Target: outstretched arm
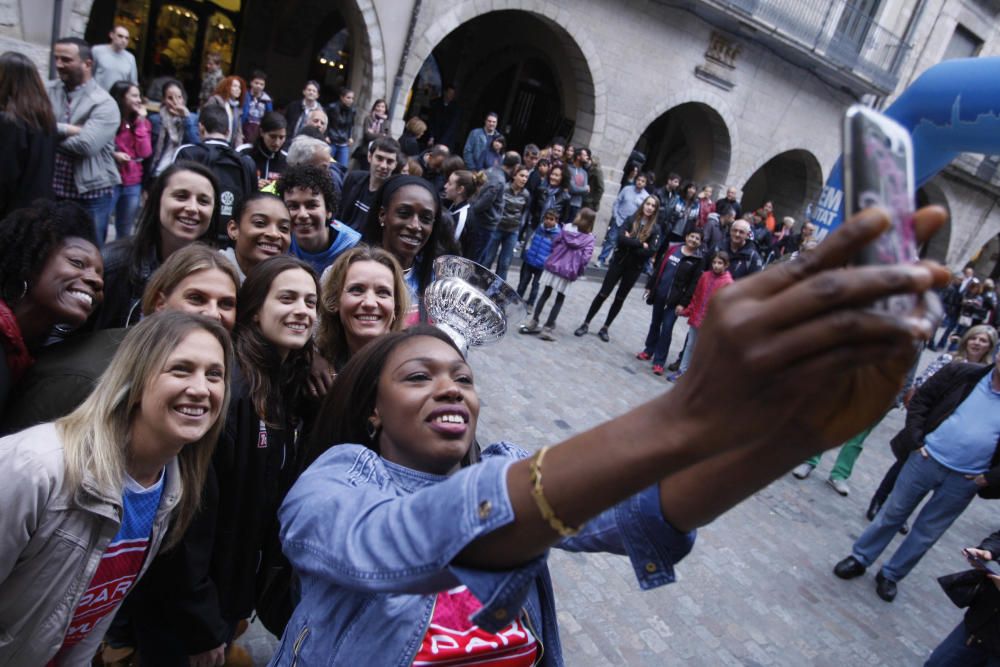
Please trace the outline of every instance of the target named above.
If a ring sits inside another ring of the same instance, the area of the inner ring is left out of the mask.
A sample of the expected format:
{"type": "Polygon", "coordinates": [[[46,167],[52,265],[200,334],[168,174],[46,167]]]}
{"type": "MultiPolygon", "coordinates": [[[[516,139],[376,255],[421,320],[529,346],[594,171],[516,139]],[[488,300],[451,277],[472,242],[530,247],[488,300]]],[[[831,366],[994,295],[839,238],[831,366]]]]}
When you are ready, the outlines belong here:
{"type": "MultiPolygon", "coordinates": [[[[809,455],[836,445],[876,421],[896,395],[915,354],[914,342],[931,336],[931,327],[918,312],[907,318],[886,317],[865,308],[892,293],[921,293],[948,280],[948,272],[934,263],[842,268],[848,260],[889,226],[885,212],[869,209],[856,216],[800,261],[779,265],[728,287],[713,299],[701,331],[692,368],[674,389],[624,415],[554,446],[544,459],[544,492],[556,515],[569,525],[578,525],[645,487],[659,482],[663,516],[680,530],[692,529],[713,519],[809,455]],[[727,405],[727,419],[714,419],[719,404],[727,405]],[[760,426],[750,434],[742,427],[749,422],[760,426]],[[725,486],[705,481],[727,479],[725,486]]],[[[523,563],[552,546],[560,537],[542,517],[533,497],[529,459],[510,466],[506,484],[516,520],[472,542],[456,559],[456,564],[498,570],[523,563]]],[[[945,220],[942,209],[923,209],[920,223],[935,228],[945,220]]]]}

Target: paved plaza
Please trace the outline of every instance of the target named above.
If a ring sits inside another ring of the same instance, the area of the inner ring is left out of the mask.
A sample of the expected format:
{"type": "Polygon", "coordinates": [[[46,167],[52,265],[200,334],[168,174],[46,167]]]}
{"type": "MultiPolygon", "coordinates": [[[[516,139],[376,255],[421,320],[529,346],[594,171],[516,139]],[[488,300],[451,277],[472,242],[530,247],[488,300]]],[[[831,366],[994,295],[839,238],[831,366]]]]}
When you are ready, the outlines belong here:
{"type": "MultiPolygon", "coordinates": [[[[692,553],[678,565],[676,584],[641,593],[625,557],[554,552],[550,559],[567,666],[634,665],[790,665],[919,665],[963,615],[942,593],[935,577],[967,568],[959,551],[997,528],[996,506],[978,498],[902,583],[895,603],[885,603],[874,594],[874,568],[858,580],[842,581],[832,576],[833,565],[849,553],[852,542],[869,523],[863,516],[872,492],[893,460],[887,442],[903,423],[904,412],[896,410],[872,433],[849,481],[852,494],[844,499],[824,482],[835,457],[830,453],[805,482],[786,475],[701,531],[692,553]]],[[[603,343],[593,333],[580,339],[573,336],[599,286],[599,279],[588,277],[571,286],[557,326],[558,342],[550,343],[514,332],[499,344],[469,354],[483,403],[478,434],[482,443],[505,439],[533,451],[626,411],[671,386],[634,358],[644,339],[650,314],[637,287],[611,329],[611,343],[603,343]]],[[[265,664],[275,640],[255,628],[245,640],[259,664],[265,664]]],[[[671,361],[682,346],[687,325],[680,324],[675,330],[671,361]]],[[[610,303],[610,298],[590,328],[596,333],[610,303]]],[[[725,485],[727,480],[706,479],[704,484],[725,485]]],[[[885,553],[889,556],[903,537],[897,537],[885,553]]],[[[725,418],[726,406],[720,405],[716,418],[725,418]]],[[[616,443],[608,442],[608,455],[613,457],[616,443]]],[[[934,357],[925,352],[922,365],[934,357]]]]}

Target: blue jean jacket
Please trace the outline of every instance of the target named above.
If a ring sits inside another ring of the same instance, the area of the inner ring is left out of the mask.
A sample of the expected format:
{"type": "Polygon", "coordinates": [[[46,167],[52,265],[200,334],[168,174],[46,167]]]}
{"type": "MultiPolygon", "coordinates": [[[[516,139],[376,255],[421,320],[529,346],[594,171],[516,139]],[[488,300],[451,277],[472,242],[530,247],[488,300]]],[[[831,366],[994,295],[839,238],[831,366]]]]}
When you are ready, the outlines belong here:
{"type": "MultiPolygon", "coordinates": [[[[511,444],[497,443],[483,450],[482,461],[447,477],[423,473],[388,462],[361,445],[335,445],[310,466],[291,489],[279,512],[282,546],[300,581],[301,597],[270,665],[378,665],[410,667],[426,632],[438,592],[464,584],[484,606],[471,619],[486,631],[499,632],[522,613],[543,646],[542,666],[563,666],[552,587],[545,555],[508,571],[489,571],[458,567],[452,561],[473,541],[515,520],[506,485],[507,467],[528,454],[511,444]]],[[[578,536],[561,541],[557,547],[572,551],[603,551],[629,555],[641,588],[648,589],[675,581],[673,566],[690,551],[696,535],[677,531],[663,519],[655,485],[593,518],[578,536]]]]}

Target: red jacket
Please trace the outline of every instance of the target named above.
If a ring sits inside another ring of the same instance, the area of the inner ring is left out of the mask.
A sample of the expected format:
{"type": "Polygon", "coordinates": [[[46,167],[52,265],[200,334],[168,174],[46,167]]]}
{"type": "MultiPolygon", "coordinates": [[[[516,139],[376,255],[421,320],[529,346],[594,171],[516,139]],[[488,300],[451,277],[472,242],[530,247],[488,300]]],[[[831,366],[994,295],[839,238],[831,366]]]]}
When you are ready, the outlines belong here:
{"type": "Polygon", "coordinates": [[[681,315],[689,318],[689,325],[694,328],[700,327],[704,319],[711,296],[719,289],[734,282],[728,270],[718,276],[712,270],[707,270],[700,277],[693,296],[688,306],[682,311],[681,315]]]}

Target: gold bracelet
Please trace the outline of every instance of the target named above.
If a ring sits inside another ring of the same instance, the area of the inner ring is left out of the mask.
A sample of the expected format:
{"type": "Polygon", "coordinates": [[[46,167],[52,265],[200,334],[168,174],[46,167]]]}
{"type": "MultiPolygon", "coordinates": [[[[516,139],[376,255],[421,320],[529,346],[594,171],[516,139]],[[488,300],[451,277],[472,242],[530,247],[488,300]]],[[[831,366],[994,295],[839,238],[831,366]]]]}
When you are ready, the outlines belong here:
{"type": "Polygon", "coordinates": [[[533,485],[532,495],[543,519],[547,521],[552,529],[564,537],[571,537],[579,533],[583,526],[575,528],[568,525],[558,518],[544,494],[542,483],[542,462],[545,454],[549,447],[545,446],[540,449],[532,459],[530,467],[530,479],[533,485]]]}

